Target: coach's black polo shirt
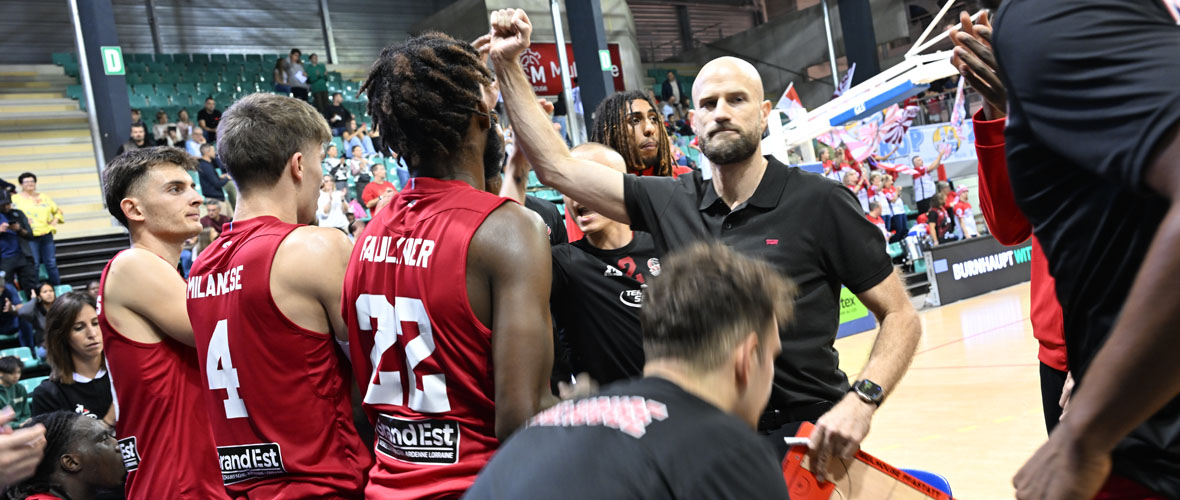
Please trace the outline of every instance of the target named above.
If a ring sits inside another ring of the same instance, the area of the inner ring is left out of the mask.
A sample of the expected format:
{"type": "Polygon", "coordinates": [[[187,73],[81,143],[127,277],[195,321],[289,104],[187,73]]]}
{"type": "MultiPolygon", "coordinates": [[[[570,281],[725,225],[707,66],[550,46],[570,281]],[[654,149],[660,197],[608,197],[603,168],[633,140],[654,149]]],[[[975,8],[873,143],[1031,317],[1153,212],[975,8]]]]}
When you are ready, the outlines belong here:
{"type": "Polygon", "coordinates": [[[632,229],[650,232],[661,255],[701,240],[718,239],[743,254],[766,260],[792,280],[799,289],[793,324],[780,332],[783,350],[778,360],[769,408],[786,412],[803,412],[819,403],[839,401],[849,389],[848,377],[838,368],[838,354],[833,346],[838,327],[839,295],[842,283],[854,293],[866,292],[892,274],[891,261],[880,241],[880,230],[865,218],[858,202],[850,191],[832,180],[781,163],[769,156],[765,174],[750,199],[731,211],[715,191],[711,181],[702,179],[699,170],[674,178],[625,176],[624,197],[632,229]]]}

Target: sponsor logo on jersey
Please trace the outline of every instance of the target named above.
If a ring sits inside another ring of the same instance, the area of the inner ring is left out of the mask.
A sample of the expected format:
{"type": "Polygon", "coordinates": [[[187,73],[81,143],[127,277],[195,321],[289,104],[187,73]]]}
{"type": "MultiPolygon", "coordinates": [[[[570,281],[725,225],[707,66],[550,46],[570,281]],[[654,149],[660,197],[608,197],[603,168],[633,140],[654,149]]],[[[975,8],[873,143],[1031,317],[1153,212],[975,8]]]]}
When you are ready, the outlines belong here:
{"type": "Polygon", "coordinates": [[[386,415],[378,415],[378,420],[375,430],[377,451],[391,458],[408,463],[421,464],[456,464],[459,459],[460,428],[457,422],[446,420],[405,420],[386,415]]]}
{"type": "Polygon", "coordinates": [[[283,464],[280,445],[276,443],[260,443],[244,445],[218,447],[223,483],[227,485],[261,477],[283,474],[286,472],[283,464]]]}
{"type": "Polygon", "coordinates": [[[140,458],[137,447],[137,441],[135,436],[131,436],[117,441],[117,444],[121,454],[126,470],[129,472],[137,470],[140,463],[140,458]]]}
{"type": "Polygon", "coordinates": [[[569,427],[582,426],[601,426],[616,429],[635,438],[644,436],[647,428],[652,422],[665,420],[669,415],[667,407],[663,403],[638,396],[599,396],[575,401],[565,401],[535,416],[528,422],[528,426],[569,427]]]}
{"type": "Polygon", "coordinates": [[[620,293],[620,301],[625,305],[630,307],[639,308],[642,306],[643,294],[642,288],[637,290],[625,290],[620,293]]]}
{"type": "Polygon", "coordinates": [[[604,272],[604,276],[613,277],[618,277],[625,276],[623,272],[615,267],[608,264],[604,272]]]}
{"type": "Polygon", "coordinates": [[[652,277],[659,276],[661,272],[661,267],[658,258],[653,258],[648,259],[647,264],[650,273],[652,277]]]}

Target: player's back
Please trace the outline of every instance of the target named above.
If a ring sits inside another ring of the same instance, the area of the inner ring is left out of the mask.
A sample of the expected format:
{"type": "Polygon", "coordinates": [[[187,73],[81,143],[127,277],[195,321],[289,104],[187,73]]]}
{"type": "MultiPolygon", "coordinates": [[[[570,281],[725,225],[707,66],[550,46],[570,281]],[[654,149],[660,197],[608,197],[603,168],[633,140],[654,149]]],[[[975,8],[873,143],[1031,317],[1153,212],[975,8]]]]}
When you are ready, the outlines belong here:
{"type": "MultiPolygon", "coordinates": [[[[166,498],[189,499],[209,499],[226,498],[210,427],[195,349],[165,336],[157,343],[146,343],[130,339],[112,326],[102,302],[104,292],[98,298],[98,318],[103,337],[105,358],[115,402],[117,439],[128,473],[125,490],[128,500],[166,498]]],[[[105,292],[108,274],[118,255],[103,270],[99,289],[105,292]]]]}
{"type": "Polygon", "coordinates": [[[467,252],[473,236],[487,216],[507,200],[478,190],[463,182],[416,178],[386,208],[378,212],[357,241],[346,273],[343,304],[349,332],[354,369],[365,395],[364,408],[376,427],[376,465],[371,472],[367,496],[385,498],[431,498],[456,497],[468,488],[499,444],[495,431],[495,412],[490,329],[477,318],[467,298],[467,252]]]}
{"type": "Polygon", "coordinates": [[[273,260],[281,242],[299,226],[266,216],[235,222],[194,262],[188,284],[187,303],[204,380],[208,383],[206,397],[226,490],[238,497],[277,499],[304,498],[360,498],[365,470],[372,462],[352,423],[347,371],[329,334],[311,331],[298,326],[279,310],[270,287],[273,260]]]}

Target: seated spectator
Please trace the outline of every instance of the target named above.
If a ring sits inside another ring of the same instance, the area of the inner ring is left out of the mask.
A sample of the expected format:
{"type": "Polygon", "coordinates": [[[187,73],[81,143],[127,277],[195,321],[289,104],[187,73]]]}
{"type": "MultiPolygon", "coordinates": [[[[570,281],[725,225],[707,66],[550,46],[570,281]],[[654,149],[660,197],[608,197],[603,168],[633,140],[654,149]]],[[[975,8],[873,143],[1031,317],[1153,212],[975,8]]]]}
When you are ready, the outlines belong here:
{"type": "Polygon", "coordinates": [[[314,105],[318,112],[323,113],[329,104],[327,73],[325,66],[319,64],[318,54],[310,54],[307,69],[309,83],[314,105]]]}
{"type": "Polygon", "coordinates": [[[927,213],[928,234],[931,235],[931,244],[936,245],[956,240],[953,230],[950,223],[950,217],[946,209],[946,194],[942,192],[938,192],[932,198],[932,202],[929,210],[927,213]]]}
{"type": "Polygon", "coordinates": [[[50,309],[46,319],[46,346],[51,373],[48,380],[41,383],[33,392],[32,412],[34,416],[61,410],[80,413],[95,418],[101,418],[110,426],[115,420],[110,381],[106,371],[103,353],[103,339],[96,312],[96,301],[85,292],[74,291],[63,294],[50,309]]]}
{"type": "Polygon", "coordinates": [[[37,351],[36,336],[32,324],[21,319],[20,312],[23,301],[16,287],[11,284],[4,284],[4,288],[0,290],[0,335],[9,335],[18,334],[20,346],[27,347],[35,352],[37,351]]]}
{"type": "Polygon", "coordinates": [[[224,225],[232,221],[232,217],[221,213],[222,206],[220,202],[214,199],[206,199],[205,203],[207,214],[200,219],[202,227],[212,228],[220,233],[224,225]]]}
{"type": "Polygon", "coordinates": [[[361,198],[366,208],[373,214],[390,201],[397,191],[393,183],[387,181],[386,166],[379,163],[372,166],[372,181],[364,187],[361,198]]]}
{"type": "Polygon", "coordinates": [[[27,390],[19,382],[22,374],[23,364],[21,360],[14,356],[0,357],[0,408],[11,407],[14,412],[14,419],[8,424],[0,424],[0,434],[6,426],[14,429],[24,425],[31,416],[31,412],[27,390]]]}
{"type": "Polygon", "coordinates": [[[36,288],[36,293],[29,301],[22,303],[18,309],[18,317],[32,328],[34,349],[39,358],[46,358],[47,354],[44,345],[46,337],[47,318],[49,310],[56,301],[56,293],[53,285],[47,282],[42,282],[36,288]]]}
{"type": "Polygon", "coordinates": [[[181,142],[187,141],[192,134],[193,130],[193,125],[190,120],[188,111],[184,109],[179,109],[176,123],[177,131],[181,142]]]}
{"type": "Polygon", "coordinates": [[[222,112],[216,109],[216,102],[212,97],[208,97],[205,101],[203,109],[199,111],[197,116],[199,128],[204,132],[206,140],[210,143],[216,143],[216,132],[222,116],[222,112]]]}
{"type": "Polygon", "coordinates": [[[13,205],[25,215],[32,228],[32,239],[29,243],[33,258],[35,270],[40,264],[45,266],[49,282],[59,286],[60,280],[56,260],[56,249],[54,236],[57,231],[57,224],[65,222],[62,210],[48,195],[37,192],[37,176],[30,172],[23,172],[18,178],[22,190],[12,198],[13,205]]]}
{"type": "Polygon", "coordinates": [[[955,215],[956,220],[964,238],[972,238],[980,236],[977,227],[971,204],[968,201],[968,195],[969,189],[965,186],[960,186],[957,192],[956,203],[951,207],[955,215]]]}
{"type": "Polygon", "coordinates": [[[887,242],[890,238],[890,234],[885,222],[881,215],[882,211],[881,204],[875,200],[868,203],[869,210],[865,217],[880,229],[887,242]]]}
{"type": "Polygon", "coordinates": [[[33,239],[33,233],[28,219],[24,213],[13,206],[11,197],[5,192],[0,192],[0,271],[5,272],[5,282],[15,285],[18,278],[21,289],[32,292],[37,279],[37,271],[34,259],[31,243],[33,239]]]}
{"type": "Polygon", "coordinates": [[[348,166],[340,156],[340,151],[335,144],[328,145],[328,150],[324,155],[324,171],[327,175],[331,175],[336,182],[336,189],[344,189],[348,187],[348,166]]]}
{"type": "Polygon", "coordinates": [[[86,290],[88,294],[89,294],[97,300],[100,293],[101,285],[99,280],[93,280],[88,283],[86,290]]]}
{"type": "Polygon", "coordinates": [[[274,91],[283,93],[290,94],[292,88],[287,83],[287,74],[285,68],[285,58],[281,58],[276,60],[273,70],[273,85],[274,91]]]}
{"type": "MultiPolygon", "coordinates": [[[[341,135],[346,147],[346,151],[351,151],[354,146],[362,146],[364,155],[372,155],[376,154],[373,143],[369,136],[368,124],[362,123],[358,126],[355,119],[350,119],[346,128],[341,135]]],[[[347,157],[352,158],[351,153],[347,157]]]]}
{"type": "Polygon", "coordinates": [[[130,110],[131,114],[131,125],[138,124],[143,124],[141,110],[134,108],[130,110]]]}
{"type": "Polygon", "coordinates": [[[29,424],[45,428],[45,442],[44,455],[33,476],[11,487],[8,492],[9,499],[45,500],[93,500],[102,496],[105,490],[107,495],[117,495],[122,493],[127,473],[121,450],[116,440],[113,428],[99,421],[70,412],[60,411],[37,415],[29,424]]]}
{"type": "Polygon", "coordinates": [[[781,350],[778,327],[791,321],[794,287],[766,262],[743,256],[720,244],[698,244],[666,259],[661,276],[652,280],[645,292],[641,312],[645,356],[644,377],[609,385],[599,395],[562,402],[538,414],[500,447],[464,497],[470,500],[502,498],[629,499],[695,498],[788,499],[781,466],[768,441],[754,432],[768,400],[774,373],[774,361],[781,350]],[[569,450],[598,450],[602,453],[573,453],[569,450]]]}
{"type": "Polygon", "coordinates": [[[116,151],[116,155],[120,155],[127,151],[148,147],[153,147],[153,144],[148,143],[146,139],[146,126],[141,122],[137,123],[133,123],[130,128],[130,136],[129,140],[121,145],[116,151]]]}
{"type": "Polygon", "coordinates": [[[170,135],[169,132],[169,127],[174,127],[174,124],[169,122],[167,114],[165,110],[162,109],[157,111],[155,122],[152,127],[153,136],[156,140],[156,145],[172,145],[170,144],[165,144],[170,135]]]}
{"type": "MultiPolygon", "coordinates": [[[[379,132],[379,128],[373,128],[368,134],[370,140],[372,141],[374,150],[380,154],[390,154],[383,149],[383,143],[379,132]]],[[[393,158],[397,159],[397,154],[393,152],[393,158]]]]}
{"type": "Polygon", "coordinates": [[[199,148],[207,142],[204,136],[204,131],[198,127],[192,130],[192,132],[185,144],[185,149],[188,154],[196,158],[201,158],[202,154],[199,148]]]}
{"type": "Polygon", "coordinates": [[[344,190],[335,188],[336,184],[330,175],[324,175],[318,200],[317,225],[324,227],[331,227],[339,229],[347,234],[349,222],[346,212],[347,206],[344,199],[344,190]]]}
{"type": "Polygon", "coordinates": [[[289,59],[285,61],[284,68],[286,75],[286,84],[291,88],[292,97],[305,101],[307,101],[309,94],[308,76],[301,60],[301,51],[294,47],[290,52],[289,59]]]}
{"type": "Polygon", "coordinates": [[[335,92],[332,96],[332,104],[326,108],[323,114],[327,120],[334,136],[341,136],[343,132],[347,127],[348,123],[353,120],[351,113],[342,105],[343,99],[341,92],[335,92]]]}
{"type": "Polygon", "coordinates": [[[215,150],[214,146],[207,144],[203,144],[200,149],[201,155],[197,167],[202,195],[207,199],[213,199],[223,202],[227,200],[223,189],[230,180],[230,175],[219,172],[214,165],[215,150]]]}

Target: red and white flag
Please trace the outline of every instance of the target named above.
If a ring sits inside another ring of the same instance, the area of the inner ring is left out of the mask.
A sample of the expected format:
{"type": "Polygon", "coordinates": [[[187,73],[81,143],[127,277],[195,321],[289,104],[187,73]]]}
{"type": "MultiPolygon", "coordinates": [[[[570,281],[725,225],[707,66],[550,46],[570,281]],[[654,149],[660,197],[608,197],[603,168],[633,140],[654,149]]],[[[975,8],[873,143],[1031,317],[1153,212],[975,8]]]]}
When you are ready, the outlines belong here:
{"type": "Polygon", "coordinates": [[[881,128],[882,141],[887,144],[898,145],[902,143],[906,134],[911,126],[918,113],[918,106],[908,106],[904,110],[900,109],[898,105],[893,105],[885,111],[885,115],[881,128]]]}
{"type": "Polygon", "coordinates": [[[793,82],[791,82],[786,89],[775,107],[784,111],[788,117],[793,121],[797,119],[801,116],[806,113],[806,109],[803,105],[797,93],[793,87],[793,82]]]}
{"type": "Polygon", "coordinates": [[[915,175],[919,175],[921,174],[910,165],[893,163],[877,162],[876,166],[879,168],[895,174],[915,175]]]}
{"type": "Polygon", "coordinates": [[[873,152],[879,143],[878,126],[876,122],[862,124],[853,130],[839,129],[840,136],[849,153],[857,162],[864,162],[873,152]]]}
{"type": "Polygon", "coordinates": [[[833,99],[841,95],[849,90],[851,86],[851,84],[856,67],[855,61],[849,68],[844,76],[841,80],[839,85],[835,90],[832,97],[833,99]]]}
{"type": "MultiPolygon", "coordinates": [[[[958,83],[955,100],[953,106],[949,125],[954,128],[957,133],[961,131],[963,126],[966,115],[964,96],[964,88],[965,78],[960,78],[958,83]]],[[[960,133],[961,136],[965,135],[960,133]]]]}

